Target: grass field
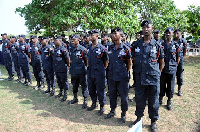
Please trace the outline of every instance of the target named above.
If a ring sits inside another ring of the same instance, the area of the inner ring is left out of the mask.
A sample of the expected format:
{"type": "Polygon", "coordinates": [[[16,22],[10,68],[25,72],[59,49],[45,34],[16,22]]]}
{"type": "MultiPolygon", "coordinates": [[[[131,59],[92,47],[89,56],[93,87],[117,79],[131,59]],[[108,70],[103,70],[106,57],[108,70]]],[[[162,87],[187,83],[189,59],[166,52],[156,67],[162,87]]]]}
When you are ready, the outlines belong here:
{"type": "MultiPolygon", "coordinates": [[[[124,132],[128,130],[128,125],[137,118],[134,114],[135,110],[135,103],[129,102],[129,109],[127,113],[127,122],[123,124],[118,123],[120,116],[120,98],[118,102],[117,115],[115,118],[105,120],[104,115],[108,113],[110,109],[109,106],[109,98],[107,104],[105,114],[102,116],[98,116],[96,110],[89,112],[81,108],[82,101],[81,90],[79,93],[79,103],[74,105],[68,105],[67,102],[73,98],[72,91],[72,87],[70,84],[70,88],[67,101],[63,103],[60,102],[60,99],[56,99],[47,95],[42,94],[42,90],[33,90],[32,88],[36,83],[33,79],[33,83],[31,86],[27,87],[14,81],[2,80],[4,81],[0,81],[0,132],[11,132],[15,131],[22,132],[40,132],[47,131],[58,132],[56,131],[63,132],[69,131],[72,132],[76,131],[79,132],[88,132],[92,131],[97,132],[124,132]]],[[[185,63],[183,94],[182,98],[176,95],[177,91],[177,86],[175,86],[175,94],[173,100],[173,104],[174,108],[171,112],[166,109],[166,98],[164,98],[164,105],[160,107],[159,111],[160,117],[158,121],[158,130],[161,132],[195,132],[200,131],[200,56],[196,57],[190,57],[186,56],[185,63]]],[[[147,106],[145,110],[145,115],[143,118],[143,131],[146,132],[150,131],[149,124],[150,126],[150,120],[148,116],[147,106]]],[[[3,78],[7,78],[7,73],[4,67],[0,66],[1,73],[3,78]]],[[[134,92],[132,88],[129,94],[131,98],[134,96],[134,92]]],[[[56,95],[58,92],[58,87],[56,86],[56,95]]],[[[89,98],[89,105],[91,105],[91,102],[89,98]]]]}

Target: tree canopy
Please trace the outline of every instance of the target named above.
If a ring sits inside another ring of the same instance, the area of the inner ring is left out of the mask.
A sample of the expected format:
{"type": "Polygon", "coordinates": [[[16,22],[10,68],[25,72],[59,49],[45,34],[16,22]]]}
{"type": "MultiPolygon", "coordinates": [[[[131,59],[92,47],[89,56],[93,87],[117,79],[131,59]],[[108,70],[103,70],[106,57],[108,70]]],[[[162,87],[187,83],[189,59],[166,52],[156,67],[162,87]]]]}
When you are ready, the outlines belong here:
{"type": "Polygon", "coordinates": [[[72,30],[76,29],[79,25],[83,30],[90,29],[98,29],[102,31],[107,31],[114,27],[121,27],[124,31],[130,35],[135,33],[141,29],[140,24],[142,20],[147,19],[151,19],[154,24],[154,28],[163,31],[168,27],[178,28],[184,31],[188,31],[188,20],[187,13],[183,13],[177,8],[172,0],[32,0],[32,2],[28,4],[23,7],[17,7],[16,12],[20,14],[20,16],[24,17],[26,21],[25,24],[28,28],[30,32],[38,33],[43,30],[45,35],[51,35],[58,34],[71,29],[72,30]]]}

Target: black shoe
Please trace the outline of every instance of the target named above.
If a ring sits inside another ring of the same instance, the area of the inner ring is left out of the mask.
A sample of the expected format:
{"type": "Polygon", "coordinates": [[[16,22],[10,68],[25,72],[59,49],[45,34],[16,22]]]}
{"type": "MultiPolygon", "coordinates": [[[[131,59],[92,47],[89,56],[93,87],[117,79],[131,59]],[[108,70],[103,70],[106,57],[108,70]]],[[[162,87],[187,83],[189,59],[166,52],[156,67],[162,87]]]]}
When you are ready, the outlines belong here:
{"type": "Polygon", "coordinates": [[[109,111],[111,112],[104,117],[106,119],[108,119],[115,116],[116,114],[116,112],[114,111],[109,111]]]}
{"type": "Polygon", "coordinates": [[[45,88],[44,82],[42,82],[42,83],[38,89],[42,89],[45,88]]]}
{"type": "Polygon", "coordinates": [[[62,96],[62,92],[58,92],[60,93],[54,97],[56,98],[60,98],[62,96]]]}
{"type": "Polygon", "coordinates": [[[85,99],[82,106],[82,110],[83,109],[87,108],[87,101],[85,99]]]}
{"type": "Polygon", "coordinates": [[[24,85],[27,86],[31,85],[31,81],[29,81],[24,85]]]}
{"type": "Polygon", "coordinates": [[[51,90],[50,92],[50,96],[54,96],[55,90],[51,90]]]}
{"type": "Polygon", "coordinates": [[[9,78],[8,81],[11,81],[15,78],[13,76],[9,78]]]}
{"type": "Polygon", "coordinates": [[[61,98],[61,102],[62,102],[66,101],[67,97],[67,96],[68,95],[64,94],[62,100],[61,98]]]}
{"type": "Polygon", "coordinates": [[[104,107],[100,107],[100,111],[99,109],[98,114],[100,117],[104,112],[105,111],[104,107]]]}
{"type": "Polygon", "coordinates": [[[37,84],[33,89],[37,90],[39,87],[37,84]]]}
{"type": "Polygon", "coordinates": [[[27,81],[23,81],[25,82],[21,84],[25,85],[27,84],[27,81]]]}
{"type": "Polygon", "coordinates": [[[141,120],[141,117],[137,117],[137,118],[134,122],[129,125],[130,129],[131,128],[137,123],[141,120]]]}
{"type": "Polygon", "coordinates": [[[159,104],[162,105],[163,104],[163,100],[162,102],[163,98],[161,95],[159,98],[159,104]]]}
{"type": "Polygon", "coordinates": [[[168,99],[167,102],[167,108],[168,110],[172,110],[173,108],[172,104],[171,99],[168,99]]]}
{"type": "Polygon", "coordinates": [[[47,90],[43,92],[43,94],[50,93],[50,88],[47,89],[47,90]]]}
{"type": "Polygon", "coordinates": [[[121,115],[120,123],[122,124],[126,122],[126,116],[125,115],[121,115]]]}
{"type": "Polygon", "coordinates": [[[78,99],[76,98],[75,98],[69,102],[68,103],[69,105],[72,104],[78,103],[78,99]]]}
{"type": "Polygon", "coordinates": [[[88,106],[87,111],[91,111],[97,108],[99,106],[95,103],[94,105],[94,102],[89,108],[88,106]]]}
{"type": "Polygon", "coordinates": [[[182,96],[182,94],[181,90],[178,90],[178,91],[177,95],[180,96],[182,96]]]}
{"type": "Polygon", "coordinates": [[[156,121],[152,122],[151,123],[151,127],[150,125],[152,132],[157,132],[158,131],[156,123],[156,121]]]}
{"type": "Polygon", "coordinates": [[[135,102],[135,97],[132,98],[134,99],[129,99],[130,102],[135,102]]]}

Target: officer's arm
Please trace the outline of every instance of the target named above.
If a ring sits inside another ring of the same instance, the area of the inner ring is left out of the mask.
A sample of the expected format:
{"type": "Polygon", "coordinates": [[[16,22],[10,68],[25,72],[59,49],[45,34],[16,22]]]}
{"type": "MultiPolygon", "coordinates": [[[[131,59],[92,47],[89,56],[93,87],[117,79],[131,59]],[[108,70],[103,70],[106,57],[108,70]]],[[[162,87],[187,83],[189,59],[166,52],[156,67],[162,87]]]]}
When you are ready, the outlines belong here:
{"type": "Polygon", "coordinates": [[[183,50],[183,55],[185,56],[186,55],[187,47],[187,42],[185,42],[183,50]]]}
{"type": "Polygon", "coordinates": [[[66,62],[68,67],[70,66],[70,58],[66,58],[66,62]]]}
{"type": "Polygon", "coordinates": [[[88,68],[88,58],[85,58],[84,61],[85,64],[88,68]]]}
{"type": "Polygon", "coordinates": [[[159,60],[159,67],[161,73],[164,67],[164,58],[160,59],[159,60]]]}
{"type": "Polygon", "coordinates": [[[104,63],[105,70],[107,68],[109,60],[106,60],[104,63]]]}
{"type": "Polygon", "coordinates": [[[131,70],[132,62],[131,58],[130,58],[128,59],[127,60],[127,70],[130,71],[131,70]]]}
{"type": "Polygon", "coordinates": [[[180,47],[179,45],[176,51],[176,56],[177,66],[179,64],[180,60],[180,47]]]}
{"type": "Polygon", "coordinates": [[[30,63],[31,61],[31,53],[29,51],[28,56],[30,59],[30,63]]]}

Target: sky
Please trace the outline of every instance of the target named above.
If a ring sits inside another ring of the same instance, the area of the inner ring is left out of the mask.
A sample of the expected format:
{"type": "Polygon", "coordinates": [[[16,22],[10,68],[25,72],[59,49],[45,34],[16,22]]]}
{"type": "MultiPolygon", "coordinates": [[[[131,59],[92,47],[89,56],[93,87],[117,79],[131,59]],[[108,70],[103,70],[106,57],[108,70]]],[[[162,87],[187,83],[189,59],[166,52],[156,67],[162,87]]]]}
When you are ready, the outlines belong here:
{"type": "MultiPolygon", "coordinates": [[[[27,4],[31,2],[33,0],[0,0],[0,10],[1,14],[0,25],[0,33],[4,33],[11,34],[15,35],[24,34],[26,35],[28,30],[26,26],[25,27],[25,22],[24,18],[19,16],[19,14],[15,13],[15,9],[18,7],[22,7],[27,4]]],[[[180,10],[184,10],[187,9],[188,6],[193,4],[197,6],[200,6],[200,0],[173,0],[175,4],[180,10]]]]}

